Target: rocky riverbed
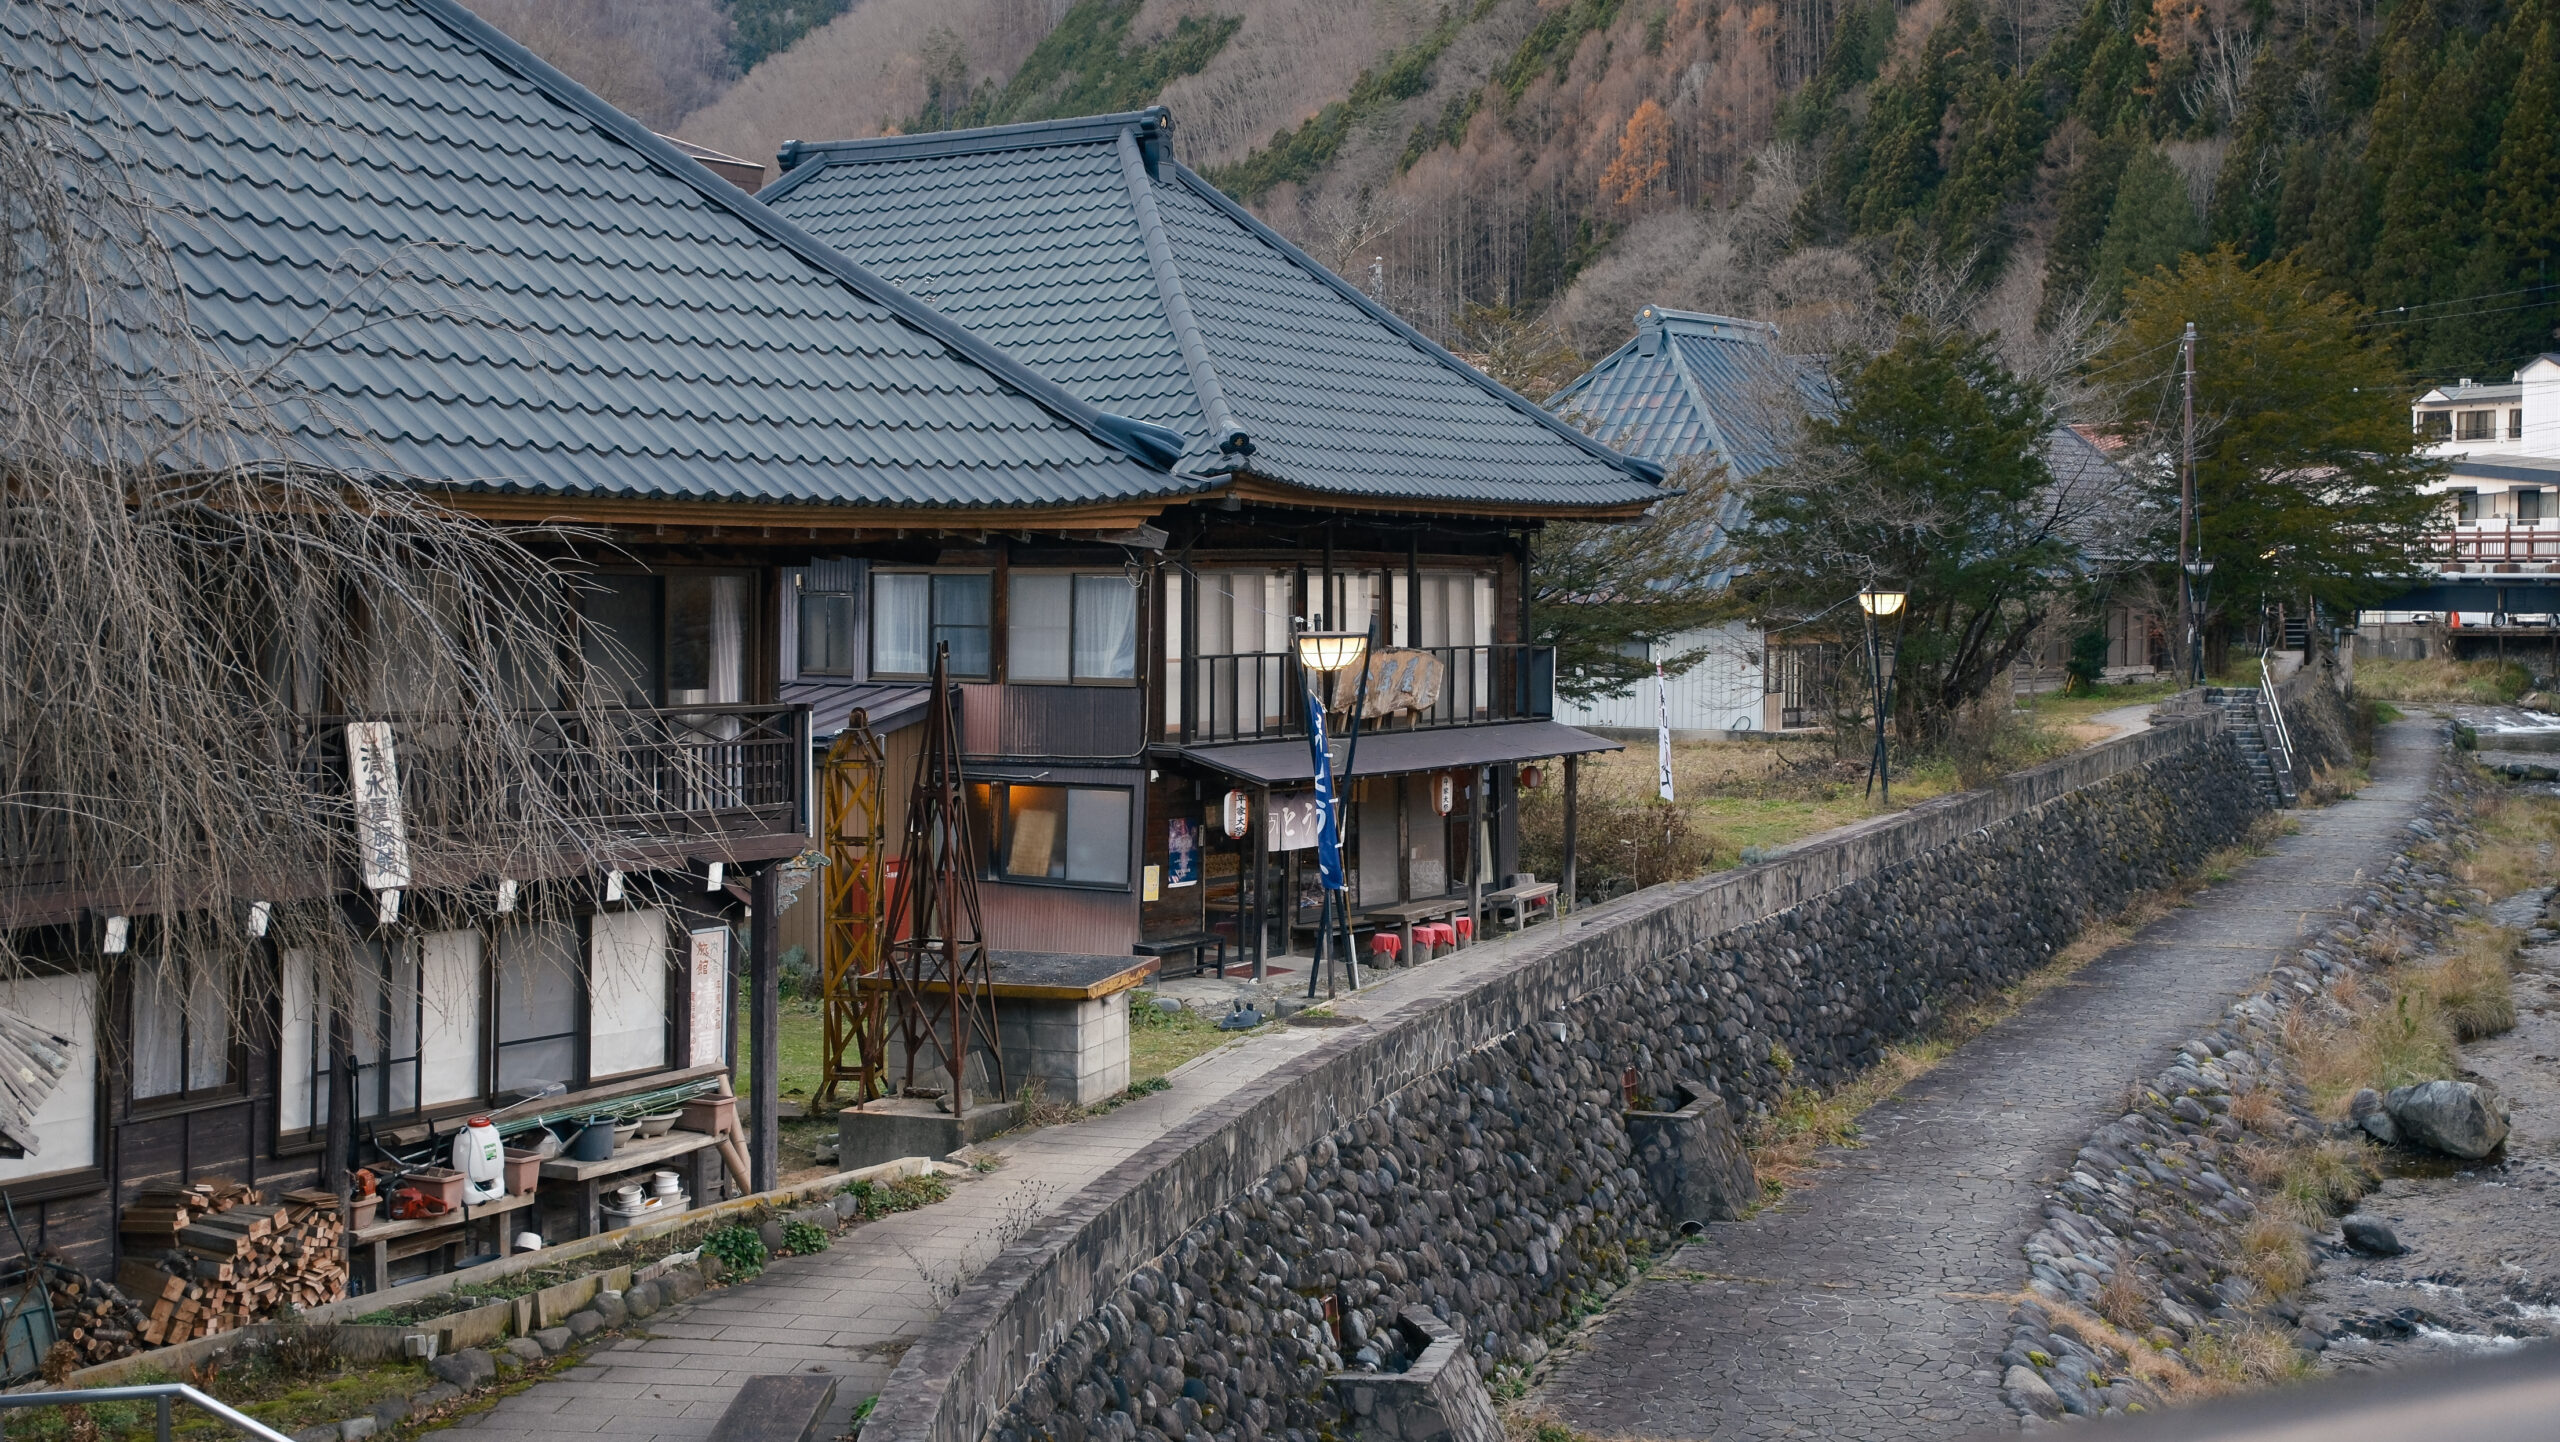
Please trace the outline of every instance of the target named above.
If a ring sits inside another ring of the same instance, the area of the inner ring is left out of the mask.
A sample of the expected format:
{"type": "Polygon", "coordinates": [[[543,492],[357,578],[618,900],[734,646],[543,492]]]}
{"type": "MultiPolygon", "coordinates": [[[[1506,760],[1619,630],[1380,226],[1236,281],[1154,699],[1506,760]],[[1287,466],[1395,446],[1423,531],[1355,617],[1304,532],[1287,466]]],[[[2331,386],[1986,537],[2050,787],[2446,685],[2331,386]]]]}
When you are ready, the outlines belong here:
{"type": "Polygon", "coordinates": [[[2461,1162],[2397,1147],[2385,1159],[2386,1178],[2350,1216],[2387,1225],[2403,1254],[2383,1257],[2349,1248],[2336,1238],[2323,1245],[2304,1311],[2331,1319],[2340,1330],[2320,1356],[2323,1370],[2348,1371],[2509,1349],[2560,1335],[2560,937],[2546,914],[2551,892],[2537,889],[2493,908],[2499,922],[2528,929],[2529,942],[2513,982],[2518,1022],[2512,1031],[2462,1048],[2465,1075],[2494,1085],[2510,1104],[2511,1128],[2504,1147],[2478,1162],[2461,1162]]]}

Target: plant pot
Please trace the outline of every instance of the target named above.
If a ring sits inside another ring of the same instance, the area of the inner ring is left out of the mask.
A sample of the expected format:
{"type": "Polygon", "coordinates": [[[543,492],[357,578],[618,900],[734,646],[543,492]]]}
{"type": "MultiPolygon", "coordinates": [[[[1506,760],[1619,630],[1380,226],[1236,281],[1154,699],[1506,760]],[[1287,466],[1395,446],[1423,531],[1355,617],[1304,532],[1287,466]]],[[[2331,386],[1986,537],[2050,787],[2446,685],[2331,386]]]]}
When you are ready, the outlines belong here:
{"type": "Polygon", "coordinates": [[[663,1137],[672,1129],[682,1114],[678,1109],[646,1115],[640,1119],[640,1137],[652,1139],[663,1137]]]}
{"type": "Polygon", "coordinates": [[[351,1230],[360,1230],[373,1225],[382,1199],[377,1195],[351,1198],[349,1225],[351,1230]]]}
{"type": "Polygon", "coordinates": [[[441,1199],[448,1209],[459,1207],[462,1203],[466,1179],[463,1173],[449,1168],[431,1167],[412,1170],[405,1174],[403,1184],[415,1188],[425,1196],[441,1199]]]}
{"type": "Polygon", "coordinates": [[[565,1154],[572,1160],[588,1162],[609,1160],[615,1151],[615,1127],[609,1119],[597,1119],[589,1122],[569,1144],[565,1154]]]}
{"type": "Polygon", "coordinates": [[[538,1185],[539,1171],[543,1158],[538,1149],[506,1148],[504,1154],[506,1189],[512,1195],[531,1193],[538,1185]]]}
{"type": "Polygon", "coordinates": [[[683,1103],[679,1125],[685,1130],[717,1136],[734,1134],[737,1129],[737,1099],[733,1096],[706,1096],[683,1103]]]}
{"type": "Polygon", "coordinates": [[[613,1125],[613,1133],[614,1143],[617,1149],[629,1143],[639,1135],[642,1125],[640,1121],[635,1121],[619,1122],[613,1125]]]}

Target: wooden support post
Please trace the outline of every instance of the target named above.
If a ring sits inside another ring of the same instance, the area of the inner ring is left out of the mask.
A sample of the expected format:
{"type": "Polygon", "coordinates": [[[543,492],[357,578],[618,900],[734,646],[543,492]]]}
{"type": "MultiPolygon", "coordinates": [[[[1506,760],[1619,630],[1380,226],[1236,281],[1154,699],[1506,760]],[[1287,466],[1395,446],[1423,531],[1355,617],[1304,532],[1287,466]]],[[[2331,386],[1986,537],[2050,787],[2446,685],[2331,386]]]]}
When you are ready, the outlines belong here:
{"type": "Polygon", "coordinates": [[[1579,756],[1569,755],[1563,759],[1563,863],[1558,910],[1558,916],[1571,913],[1575,901],[1578,864],[1578,810],[1579,756]]]}
{"type": "Polygon", "coordinates": [[[748,1150],[752,1187],[759,1193],[776,1187],[778,1178],[779,1031],[778,950],[779,866],[769,863],[754,874],[752,893],[751,970],[750,984],[752,1049],[754,1065],[748,1150]]]}
{"type": "Polygon", "coordinates": [[[1254,977],[1257,983],[1266,979],[1269,944],[1270,900],[1268,835],[1271,792],[1267,786],[1256,791],[1248,841],[1251,859],[1251,944],[1253,948],[1254,977]]]}
{"type": "Polygon", "coordinates": [[[1476,940],[1486,940],[1483,896],[1490,842],[1487,812],[1490,791],[1489,768],[1475,767],[1469,802],[1469,839],[1467,850],[1469,913],[1476,940]]]}

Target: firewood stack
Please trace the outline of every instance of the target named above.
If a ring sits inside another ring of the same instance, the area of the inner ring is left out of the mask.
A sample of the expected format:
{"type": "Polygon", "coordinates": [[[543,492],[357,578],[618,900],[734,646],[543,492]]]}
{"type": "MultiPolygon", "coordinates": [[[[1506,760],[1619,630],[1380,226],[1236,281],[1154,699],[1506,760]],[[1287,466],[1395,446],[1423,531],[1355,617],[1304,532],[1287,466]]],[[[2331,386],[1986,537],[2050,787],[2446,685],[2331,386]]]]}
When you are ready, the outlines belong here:
{"type": "Polygon", "coordinates": [[[60,1344],[72,1348],[71,1366],[82,1367],[119,1358],[136,1351],[145,1320],[142,1310],[117,1286],[47,1257],[44,1272],[60,1344]]]}
{"type": "Polygon", "coordinates": [[[146,1345],[168,1345],[268,1317],[285,1308],[308,1309],[345,1296],[347,1272],[339,1203],[331,1192],[307,1189],[284,1192],[275,1203],[265,1203],[256,1189],[214,1179],[183,1187],[159,1184],[146,1188],[124,1214],[126,1261],[118,1280],[146,1312],[139,1334],[146,1345]]]}

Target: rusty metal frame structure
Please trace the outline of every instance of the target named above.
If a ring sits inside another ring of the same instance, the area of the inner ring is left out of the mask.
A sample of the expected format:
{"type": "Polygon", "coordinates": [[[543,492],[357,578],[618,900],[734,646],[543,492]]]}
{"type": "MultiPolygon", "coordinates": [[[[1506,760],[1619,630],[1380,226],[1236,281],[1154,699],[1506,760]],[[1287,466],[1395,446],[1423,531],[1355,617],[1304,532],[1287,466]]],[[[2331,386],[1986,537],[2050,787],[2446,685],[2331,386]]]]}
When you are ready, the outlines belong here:
{"type": "Polygon", "coordinates": [[[884,899],[886,757],[882,741],[871,731],[866,710],[856,707],[820,764],[819,788],[824,849],[821,978],[824,1037],[821,1080],[812,1108],[836,1105],[842,1083],[854,1082],[856,1104],[885,1095],[886,994],[861,979],[884,974],[882,907],[884,899]]]}
{"type": "Polygon", "coordinates": [[[948,1075],[947,1105],[956,1117],[970,1106],[965,1066],[973,1049],[984,1048],[998,1098],[1009,1092],[995,1015],[991,968],[977,887],[978,855],[971,839],[954,687],[949,678],[947,644],[936,643],[921,756],[906,818],[898,884],[890,892],[884,927],[889,985],[906,1060],[904,1087],[914,1087],[917,1055],[928,1046],[939,1056],[948,1075]],[[937,1028],[936,1011],[942,1011],[948,1032],[937,1028]]]}

